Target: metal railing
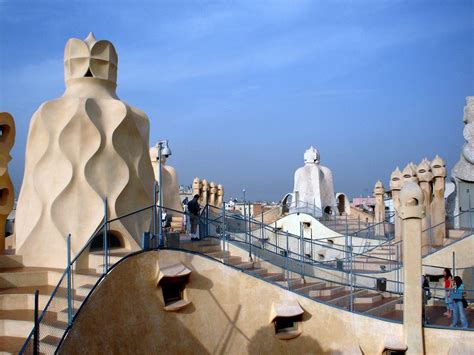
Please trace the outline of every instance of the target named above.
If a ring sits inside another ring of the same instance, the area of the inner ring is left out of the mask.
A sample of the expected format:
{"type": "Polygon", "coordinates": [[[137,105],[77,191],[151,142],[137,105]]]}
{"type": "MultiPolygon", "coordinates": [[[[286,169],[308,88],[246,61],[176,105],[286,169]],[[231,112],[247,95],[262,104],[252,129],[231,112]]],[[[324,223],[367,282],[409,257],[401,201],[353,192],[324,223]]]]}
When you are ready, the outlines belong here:
{"type": "MultiPolygon", "coordinates": [[[[395,280],[383,279],[386,285],[381,289],[379,283],[381,279],[364,274],[358,266],[381,263],[386,263],[387,267],[384,271],[400,269],[400,258],[391,259],[355,252],[351,238],[359,233],[345,235],[345,245],[332,245],[304,236],[303,225],[299,236],[278,229],[246,216],[242,217],[208,205],[203,209],[199,222],[201,237],[217,239],[222,245],[222,261],[236,267],[225,257],[230,244],[247,252],[250,260],[261,260],[285,270],[285,276],[280,280],[270,278],[264,280],[276,283],[280,286],[295,290],[292,280],[295,275],[302,279],[309,278],[313,280],[327,283],[329,287],[343,287],[347,289],[347,303],[344,296],[336,306],[343,304],[343,308],[353,311],[358,311],[354,305],[354,299],[360,291],[368,292],[383,291],[397,303],[403,291],[403,281],[397,276],[395,280]],[[340,257],[329,261],[322,261],[315,257],[323,248],[327,252],[338,253],[340,257]]],[[[173,236],[157,215],[157,204],[152,205],[109,220],[107,201],[104,202],[104,222],[73,259],[71,253],[71,240],[75,236],[67,235],[67,265],[43,310],[35,319],[35,325],[19,353],[29,353],[36,350],[40,353],[54,353],[70,328],[87,297],[118,262],[141,249],[166,248],[195,251],[189,241],[190,248],[179,242],[181,238],[179,233],[173,236]],[[149,231],[136,231],[135,240],[139,238],[139,234],[143,232],[141,243],[131,244],[119,236],[121,232],[132,228],[137,218],[149,222],[150,227],[149,231]],[[162,240],[158,240],[157,228],[165,232],[162,240]]],[[[189,215],[182,212],[166,209],[171,213],[182,217],[184,224],[189,225],[189,215]]],[[[248,271],[246,264],[243,270],[248,271]]],[[[258,273],[253,276],[260,277],[258,273]]]]}

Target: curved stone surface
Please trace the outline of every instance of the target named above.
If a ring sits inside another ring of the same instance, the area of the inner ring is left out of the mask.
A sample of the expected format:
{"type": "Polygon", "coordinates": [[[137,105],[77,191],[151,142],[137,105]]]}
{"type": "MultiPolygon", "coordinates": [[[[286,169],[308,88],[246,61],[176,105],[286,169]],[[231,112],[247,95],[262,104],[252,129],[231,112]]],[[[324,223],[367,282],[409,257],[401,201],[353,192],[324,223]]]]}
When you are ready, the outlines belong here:
{"type": "Polygon", "coordinates": [[[0,128],[1,132],[0,141],[0,250],[5,249],[5,227],[7,218],[13,208],[14,202],[14,188],[8,172],[8,164],[11,159],[11,157],[9,153],[14,144],[16,132],[15,125],[13,118],[8,112],[0,112],[0,128]]]}
{"type": "MultiPolygon", "coordinates": [[[[167,164],[167,158],[162,155],[162,170],[163,206],[171,210],[166,211],[172,216],[183,216],[180,212],[184,211],[183,210],[179,195],[179,185],[178,180],[177,173],[175,168],[167,164]]],[[[159,183],[159,171],[158,148],[153,146],[150,150],[150,156],[156,181],[159,183]]]]}
{"type": "Polygon", "coordinates": [[[296,201],[292,204],[296,207],[301,204],[303,205],[315,206],[325,213],[329,209],[335,213],[337,211],[335,195],[334,191],[332,174],[329,168],[320,165],[320,156],[318,150],[311,146],[305,153],[304,156],[305,166],[304,166],[296,170],[294,177],[294,193],[296,201]]]}
{"type": "MultiPolygon", "coordinates": [[[[109,218],[113,218],[153,204],[153,172],[148,153],[149,125],[148,119],[142,111],[126,104],[116,96],[116,54],[112,44],[107,41],[97,41],[90,35],[84,42],[75,38],[68,41],[65,52],[65,67],[66,91],[62,97],[42,104],[32,117],[27,140],[24,179],[19,197],[16,218],[17,249],[28,265],[64,267],[66,263],[66,235],[72,233],[72,255],[76,254],[100,226],[104,218],[104,201],[107,197],[109,218]]],[[[114,222],[109,229],[120,237],[125,247],[137,249],[141,233],[150,229],[151,211],[114,222]]]]}
{"type": "Polygon", "coordinates": [[[466,99],[466,105],[464,108],[464,121],[465,125],[463,133],[466,142],[463,147],[461,154],[460,159],[453,169],[452,172],[452,176],[463,181],[474,182],[474,96],[467,96],[466,99]]]}

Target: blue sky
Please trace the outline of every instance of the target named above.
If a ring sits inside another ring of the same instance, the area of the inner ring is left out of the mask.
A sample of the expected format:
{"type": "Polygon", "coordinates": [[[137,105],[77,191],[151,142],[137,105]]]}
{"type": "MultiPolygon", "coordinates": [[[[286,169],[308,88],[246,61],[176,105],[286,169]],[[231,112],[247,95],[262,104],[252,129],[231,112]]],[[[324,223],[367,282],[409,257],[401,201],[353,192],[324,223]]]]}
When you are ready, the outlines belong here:
{"type": "Polygon", "coordinates": [[[463,111],[466,96],[474,95],[474,4],[472,0],[444,1],[435,0],[385,1],[381,0],[281,1],[40,1],[0,0],[0,110],[13,113],[18,127],[10,172],[18,193],[23,173],[25,143],[31,115],[42,102],[61,96],[64,90],[62,58],[67,38],[85,38],[90,30],[99,38],[113,41],[119,55],[118,94],[124,101],[145,111],[151,121],[150,145],[162,138],[168,138],[174,154],[168,162],[178,170],[180,184],[190,184],[195,175],[223,183],[228,197],[239,197],[243,187],[251,199],[277,200],[292,189],[294,170],[303,164],[303,153],[311,144],[320,150],[322,164],[332,168],[336,190],[355,196],[370,194],[376,180],[381,178],[386,186],[391,172],[397,166],[439,154],[445,159],[450,170],[458,159],[462,145],[463,111]]]}

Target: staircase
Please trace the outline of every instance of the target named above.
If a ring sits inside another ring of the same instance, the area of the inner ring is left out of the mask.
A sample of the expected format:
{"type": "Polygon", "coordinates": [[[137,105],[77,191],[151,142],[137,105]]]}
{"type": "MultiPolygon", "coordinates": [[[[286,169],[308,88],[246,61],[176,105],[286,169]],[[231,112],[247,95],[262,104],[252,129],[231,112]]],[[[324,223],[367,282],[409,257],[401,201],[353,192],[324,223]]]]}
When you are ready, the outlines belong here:
{"type": "MultiPolygon", "coordinates": [[[[21,255],[15,255],[13,250],[5,250],[0,256],[0,354],[17,354],[34,326],[34,307],[35,291],[39,290],[39,313],[40,315],[65,270],[61,269],[34,267],[24,267],[21,255]]],[[[49,352],[54,352],[68,325],[66,280],[63,281],[56,292],[56,296],[50,304],[40,327],[40,349],[49,352]]],[[[94,253],[90,255],[89,264],[91,268],[82,270],[73,271],[73,307],[77,310],[101,275],[95,270],[103,267],[103,255],[99,253],[94,253]]],[[[110,257],[111,263],[118,261],[123,250],[113,250],[110,257]]]]}
{"type": "MultiPolygon", "coordinates": [[[[228,250],[222,250],[221,242],[217,239],[210,238],[197,242],[190,242],[183,245],[183,248],[192,250],[199,253],[204,254],[226,264],[231,265],[264,280],[279,285],[292,291],[321,302],[344,309],[350,310],[350,304],[351,292],[348,286],[326,281],[311,280],[292,272],[290,277],[286,270],[278,268],[272,265],[272,273],[264,266],[265,262],[248,260],[243,259],[241,256],[232,255],[228,250]]],[[[353,302],[353,311],[384,318],[386,314],[390,313],[396,305],[402,301],[402,297],[393,297],[388,293],[374,291],[355,287],[352,292],[353,302]]]]}

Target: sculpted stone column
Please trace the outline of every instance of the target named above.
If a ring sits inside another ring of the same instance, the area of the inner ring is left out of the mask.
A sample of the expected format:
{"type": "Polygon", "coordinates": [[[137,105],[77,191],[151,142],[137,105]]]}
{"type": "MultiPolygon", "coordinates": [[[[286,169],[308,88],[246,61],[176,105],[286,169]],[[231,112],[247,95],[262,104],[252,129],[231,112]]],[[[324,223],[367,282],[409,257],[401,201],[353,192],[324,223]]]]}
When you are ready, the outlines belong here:
{"type": "Polygon", "coordinates": [[[403,175],[398,166],[391,174],[390,183],[390,188],[391,188],[393,204],[395,211],[394,221],[395,225],[395,241],[401,240],[401,220],[399,214],[399,209],[400,205],[399,196],[400,191],[403,184],[403,175]]]}
{"type": "Polygon", "coordinates": [[[403,187],[400,194],[400,217],[402,221],[403,255],[404,290],[403,297],[403,327],[404,339],[407,346],[407,354],[424,354],[423,328],[422,325],[422,267],[421,244],[421,221],[425,216],[423,191],[415,182],[407,182],[403,187]]]}
{"type": "Polygon", "coordinates": [[[374,189],[375,205],[375,217],[374,221],[376,225],[375,232],[377,236],[381,236],[385,235],[385,231],[383,222],[385,221],[385,210],[384,199],[383,199],[385,192],[382,182],[378,180],[375,185],[374,189]]]}
{"type": "MultiPolygon", "coordinates": [[[[176,170],[174,167],[167,165],[167,157],[162,156],[162,162],[161,166],[163,183],[161,184],[163,191],[162,198],[163,196],[163,207],[168,208],[167,213],[172,216],[177,216],[181,217],[182,206],[179,195],[179,184],[176,170]]],[[[159,174],[158,146],[150,148],[150,156],[155,176],[155,179],[158,183],[160,187],[159,174]]]]}
{"type": "Polygon", "coordinates": [[[463,135],[466,142],[464,143],[459,160],[453,168],[451,173],[452,179],[456,186],[456,193],[454,201],[454,208],[455,224],[456,228],[472,228],[473,220],[472,212],[466,212],[474,207],[474,120],[474,96],[468,96],[466,99],[466,105],[464,108],[464,113],[463,120],[465,125],[463,131],[463,135]]]}
{"type": "MultiPolygon", "coordinates": [[[[104,199],[108,200],[108,218],[115,218],[153,204],[154,176],[148,150],[149,134],[149,120],[144,112],[120,100],[116,93],[118,57],[112,42],[104,40],[97,41],[90,33],[86,40],[70,39],[66,45],[64,55],[64,67],[66,90],[62,97],[42,104],[32,117],[27,140],[24,178],[19,196],[16,217],[17,252],[24,256],[23,261],[29,265],[64,268],[66,264],[66,241],[68,233],[72,235],[72,255],[76,255],[102,224],[104,217],[104,199]]],[[[121,246],[133,250],[138,250],[142,232],[150,230],[152,215],[151,211],[140,213],[131,218],[115,221],[110,228],[110,234],[120,241],[121,246]]]]}
{"type": "Polygon", "coordinates": [[[201,195],[201,182],[199,178],[198,177],[194,178],[192,185],[193,195],[194,198],[194,195],[201,195]]]}
{"type": "Polygon", "coordinates": [[[214,206],[216,206],[217,192],[217,187],[215,183],[213,182],[211,182],[209,186],[209,205],[214,206]]]}
{"type": "Polygon", "coordinates": [[[5,249],[5,230],[7,217],[13,209],[14,201],[14,188],[8,172],[8,164],[11,159],[10,151],[14,144],[16,131],[15,128],[15,124],[12,116],[6,112],[0,112],[0,129],[1,133],[0,142],[0,251],[5,249]]]}
{"type": "Polygon", "coordinates": [[[203,179],[202,182],[202,188],[199,203],[201,204],[199,205],[205,206],[207,203],[208,205],[209,191],[209,185],[206,179],[203,179]]]}
{"type": "Polygon", "coordinates": [[[416,166],[412,163],[408,163],[403,170],[402,174],[403,176],[403,185],[408,182],[414,182],[418,184],[418,178],[416,174],[416,166]]]}
{"type": "Polygon", "coordinates": [[[319,151],[311,146],[304,154],[304,166],[296,170],[294,177],[294,189],[293,189],[295,205],[290,208],[290,212],[296,211],[300,207],[313,207],[314,213],[318,216],[322,216],[322,212],[329,213],[336,213],[337,209],[333,184],[332,174],[329,168],[321,165],[319,151]]]}
{"type": "Polygon", "coordinates": [[[431,163],[431,168],[433,176],[433,199],[431,203],[431,218],[433,246],[442,246],[446,235],[446,224],[444,223],[446,219],[446,211],[444,195],[445,193],[445,189],[446,167],[443,159],[436,155],[436,156],[431,163]]]}
{"type": "Polygon", "coordinates": [[[217,201],[216,203],[217,207],[221,208],[224,202],[224,188],[220,183],[217,187],[217,201]]]}
{"type": "Polygon", "coordinates": [[[431,250],[432,242],[431,238],[432,234],[431,225],[431,217],[432,189],[432,185],[433,175],[431,171],[430,163],[425,157],[417,168],[417,176],[419,181],[419,185],[423,192],[424,200],[425,216],[422,220],[422,253],[423,255],[427,253],[431,250]]]}

